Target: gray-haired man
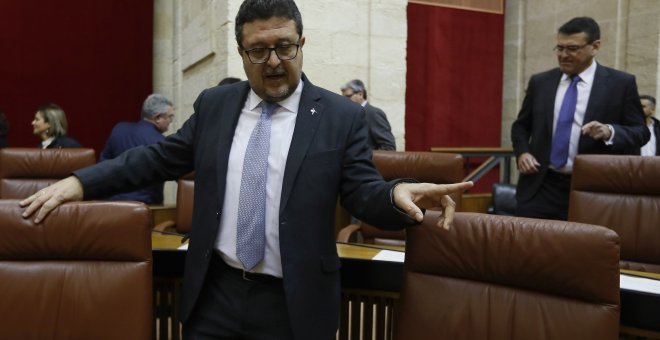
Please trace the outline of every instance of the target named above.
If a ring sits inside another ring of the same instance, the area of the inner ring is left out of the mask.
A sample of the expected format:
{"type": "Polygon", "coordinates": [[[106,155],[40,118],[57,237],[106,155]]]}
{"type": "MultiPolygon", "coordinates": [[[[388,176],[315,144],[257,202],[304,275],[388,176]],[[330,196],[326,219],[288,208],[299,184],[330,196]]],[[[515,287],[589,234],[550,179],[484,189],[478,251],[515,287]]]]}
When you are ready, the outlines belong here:
{"type": "Polygon", "coordinates": [[[360,105],[364,108],[369,132],[369,145],[375,150],[395,150],[396,148],[394,136],[391,131],[391,127],[384,111],[369,104],[367,100],[367,90],[363,82],[359,79],[355,79],[350,81],[341,87],[342,95],[348,98],[352,101],[360,105]]]}

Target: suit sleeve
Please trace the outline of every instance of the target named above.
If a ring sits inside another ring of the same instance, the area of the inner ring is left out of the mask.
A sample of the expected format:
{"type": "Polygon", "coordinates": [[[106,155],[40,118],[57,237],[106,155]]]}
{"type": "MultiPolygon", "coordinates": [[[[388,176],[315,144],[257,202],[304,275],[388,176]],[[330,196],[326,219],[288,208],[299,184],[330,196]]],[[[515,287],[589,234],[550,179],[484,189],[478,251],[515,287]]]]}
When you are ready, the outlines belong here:
{"type": "Polygon", "coordinates": [[[628,76],[625,88],[625,95],[624,112],[622,112],[621,120],[619,124],[612,124],[615,131],[613,142],[613,148],[629,150],[634,149],[638,149],[645,145],[650,138],[650,132],[646,125],[645,116],[641,104],[636,83],[634,76],[628,76]]]}
{"type": "Polygon", "coordinates": [[[534,76],[529,81],[523,102],[517,118],[512,125],[511,130],[511,138],[515,156],[518,157],[522,154],[530,151],[530,139],[532,134],[533,118],[533,106],[534,88],[533,84],[534,76]]]}
{"type": "Polygon", "coordinates": [[[385,182],[371,161],[371,151],[367,144],[368,129],[363,109],[358,114],[352,115],[353,119],[351,130],[348,134],[349,138],[344,155],[341,190],[341,197],[342,205],[356,217],[382,229],[400,229],[407,226],[418,224],[418,222],[411,218],[393,205],[390,195],[393,185],[402,180],[385,182]]]}
{"type": "Polygon", "coordinates": [[[175,134],[170,135],[160,143],[136,147],[129,150],[116,157],[79,170],[73,173],[83,183],[84,199],[94,199],[122,192],[131,191],[153,184],[176,179],[193,170],[194,166],[194,138],[198,116],[195,112],[175,134]]]}

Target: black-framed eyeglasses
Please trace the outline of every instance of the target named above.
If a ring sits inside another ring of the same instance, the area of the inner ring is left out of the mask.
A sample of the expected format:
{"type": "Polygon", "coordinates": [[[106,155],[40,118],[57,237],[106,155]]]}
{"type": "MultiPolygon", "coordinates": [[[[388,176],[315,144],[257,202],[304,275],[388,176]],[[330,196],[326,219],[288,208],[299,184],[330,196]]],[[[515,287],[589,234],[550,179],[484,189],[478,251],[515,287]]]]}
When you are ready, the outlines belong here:
{"type": "Polygon", "coordinates": [[[300,46],[299,42],[294,44],[286,44],[274,47],[260,47],[249,49],[245,49],[244,51],[247,55],[249,60],[254,64],[262,64],[267,62],[270,57],[272,51],[274,51],[279,60],[291,60],[296,58],[300,46]]]}
{"type": "Polygon", "coordinates": [[[348,98],[350,98],[354,95],[358,93],[356,92],[353,92],[344,94],[342,95],[348,98]]]}
{"type": "Polygon", "coordinates": [[[583,48],[591,44],[592,43],[585,43],[587,44],[579,45],[557,45],[552,49],[557,53],[561,53],[565,51],[566,52],[570,54],[575,53],[576,53],[583,48]]]}

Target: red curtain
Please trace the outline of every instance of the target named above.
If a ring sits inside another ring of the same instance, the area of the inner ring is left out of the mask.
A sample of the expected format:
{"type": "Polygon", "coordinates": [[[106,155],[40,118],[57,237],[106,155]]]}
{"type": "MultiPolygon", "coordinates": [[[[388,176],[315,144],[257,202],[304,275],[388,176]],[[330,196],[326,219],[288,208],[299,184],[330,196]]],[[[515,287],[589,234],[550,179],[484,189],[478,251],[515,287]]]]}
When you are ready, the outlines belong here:
{"type": "Polygon", "coordinates": [[[38,106],[51,102],[60,105],[66,113],[69,125],[69,134],[84,146],[94,148],[98,154],[102,149],[106,139],[115,123],[125,120],[138,121],[142,102],[152,89],[153,1],[116,0],[107,1],[72,0],[64,1],[40,1],[2,0],[0,4],[0,102],[0,110],[5,110],[10,126],[8,138],[10,146],[31,147],[38,145],[40,139],[32,134],[30,123],[38,106]]]}
{"type": "MultiPolygon", "coordinates": [[[[504,15],[436,6],[408,3],[407,83],[406,102],[406,149],[427,151],[432,147],[500,147],[501,126],[504,15]]],[[[495,172],[481,181],[484,187],[473,191],[490,191],[490,183],[500,180],[495,172]]]]}

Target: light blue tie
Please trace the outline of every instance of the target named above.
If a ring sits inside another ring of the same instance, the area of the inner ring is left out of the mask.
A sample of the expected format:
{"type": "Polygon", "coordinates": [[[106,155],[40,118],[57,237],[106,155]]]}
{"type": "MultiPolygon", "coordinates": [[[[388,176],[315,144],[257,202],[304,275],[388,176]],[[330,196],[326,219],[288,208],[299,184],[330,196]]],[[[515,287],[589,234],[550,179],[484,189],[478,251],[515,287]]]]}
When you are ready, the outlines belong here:
{"type": "Polygon", "coordinates": [[[263,110],[260,118],[252,132],[248,143],[244,160],[240,189],[236,246],[237,257],[242,263],[245,270],[251,270],[263,259],[265,248],[265,224],[266,202],[266,187],[271,126],[271,115],[280,105],[263,101],[261,105],[263,110]]]}
{"type": "Polygon", "coordinates": [[[550,162],[556,169],[559,169],[565,165],[568,159],[570,138],[577,101],[577,84],[580,80],[580,76],[574,75],[570,84],[565,94],[560,108],[559,115],[552,140],[550,162]]]}

